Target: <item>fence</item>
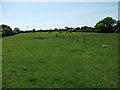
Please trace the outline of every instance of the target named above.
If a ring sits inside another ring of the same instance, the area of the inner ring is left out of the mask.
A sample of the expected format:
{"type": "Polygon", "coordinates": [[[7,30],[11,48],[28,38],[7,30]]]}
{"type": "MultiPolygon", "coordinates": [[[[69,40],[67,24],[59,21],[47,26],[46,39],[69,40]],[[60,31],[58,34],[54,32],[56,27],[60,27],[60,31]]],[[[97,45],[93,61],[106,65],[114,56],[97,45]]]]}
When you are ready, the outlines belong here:
{"type": "Polygon", "coordinates": [[[75,35],[77,36],[70,34],[72,35],[68,34],[67,35],[65,34],[59,34],[57,35],[56,33],[56,37],[58,38],[67,40],[76,42],[85,44],[90,45],[98,46],[107,45],[116,47],[117,46],[118,40],[117,34],[100,34],[86,35],[75,35]],[[112,42],[114,43],[111,43],[112,42]]]}
{"type": "Polygon", "coordinates": [[[80,42],[86,44],[84,43],[89,43],[85,40],[87,39],[86,36],[78,36],[66,35],[58,35],[56,34],[57,39],[58,38],[65,39],[71,41],[80,42]]]}

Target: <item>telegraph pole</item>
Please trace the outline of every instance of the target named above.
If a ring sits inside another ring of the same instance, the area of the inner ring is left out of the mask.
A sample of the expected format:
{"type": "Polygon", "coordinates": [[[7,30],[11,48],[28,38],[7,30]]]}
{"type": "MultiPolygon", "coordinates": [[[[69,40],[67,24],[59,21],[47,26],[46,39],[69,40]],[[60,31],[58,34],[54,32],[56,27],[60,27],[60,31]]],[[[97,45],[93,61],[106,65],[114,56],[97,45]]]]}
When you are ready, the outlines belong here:
{"type": "Polygon", "coordinates": [[[28,26],[27,24],[27,31],[29,27],[28,26]]]}

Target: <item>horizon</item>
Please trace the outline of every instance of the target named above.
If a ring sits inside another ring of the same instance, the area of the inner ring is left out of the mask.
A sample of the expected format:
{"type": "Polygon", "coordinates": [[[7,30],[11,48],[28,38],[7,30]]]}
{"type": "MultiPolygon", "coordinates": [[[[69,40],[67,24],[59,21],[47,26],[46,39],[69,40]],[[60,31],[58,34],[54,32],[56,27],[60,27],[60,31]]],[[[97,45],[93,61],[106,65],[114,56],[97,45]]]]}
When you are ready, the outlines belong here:
{"type": "Polygon", "coordinates": [[[60,29],[65,27],[66,26],[75,28],[78,27],[86,26],[93,27],[95,26],[95,24],[106,17],[111,17],[116,20],[118,19],[118,3],[116,2],[2,2],[2,23],[0,24],[5,24],[10,26],[13,30],[16,27],[20,28],[22,30],[30,30],[34,29],[37,30],[44,29],[42,30],[48,29],[52,29],[56,28],[60,29]]]}

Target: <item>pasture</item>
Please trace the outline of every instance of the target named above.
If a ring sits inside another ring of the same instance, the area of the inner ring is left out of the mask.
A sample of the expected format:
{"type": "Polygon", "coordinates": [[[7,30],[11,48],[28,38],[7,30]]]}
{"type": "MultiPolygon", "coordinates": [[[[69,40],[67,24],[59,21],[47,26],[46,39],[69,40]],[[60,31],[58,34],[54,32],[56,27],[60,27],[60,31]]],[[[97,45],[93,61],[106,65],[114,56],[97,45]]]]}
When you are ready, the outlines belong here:
{"type": "Polygon", "coordinates": [[[43,32],[38,32],[36,33],[24,33],[13,36],[6,37],[2,38],[3,47],[2,50],[2,63],[3,73],[2,77],[3,81],[3,88],[117,88],[118,78],[118,34],[114,33],[80,33],[82,32],[74,33],[61,33],[55,32],[51,33],[43,32]],[[103,47],[102,45],[107,45],[107,47],[103,47]],[[85,42],[84,40],[85,37],[85,42]]]}

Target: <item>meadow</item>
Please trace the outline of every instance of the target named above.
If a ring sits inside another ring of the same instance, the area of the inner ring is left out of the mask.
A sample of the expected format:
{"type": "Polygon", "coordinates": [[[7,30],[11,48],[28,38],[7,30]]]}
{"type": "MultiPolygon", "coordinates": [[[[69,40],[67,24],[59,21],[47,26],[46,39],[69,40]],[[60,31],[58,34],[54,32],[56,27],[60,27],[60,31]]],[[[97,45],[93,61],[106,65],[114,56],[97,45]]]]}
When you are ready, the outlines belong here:
{"type": "MultiPolygon", "coordinates": [[[[0,37],[0,89],[2,89],[2,38],[0,37]]],[[[0,36],[2,35],[1,31],[0,33],[0,36]]]]}
{"type": "Polygon", "coordinates": [[[118,87],[117,82],[118,84],[118,34],[116,33],[85,33],[79,32],[75,33],[61,33],[55,32],[51,33],[45,32],[37,32],[33,33],[23,33],[16,35],[2,38],[2,70],[3,68],[2,76],[3,82],[2,80],[3,88],[116,88],[118,87]],[[102,45],[107,45],[107,47],[103,47],[102,45]],[[85,42],[84,40],[85,37],[85,42]]]}

